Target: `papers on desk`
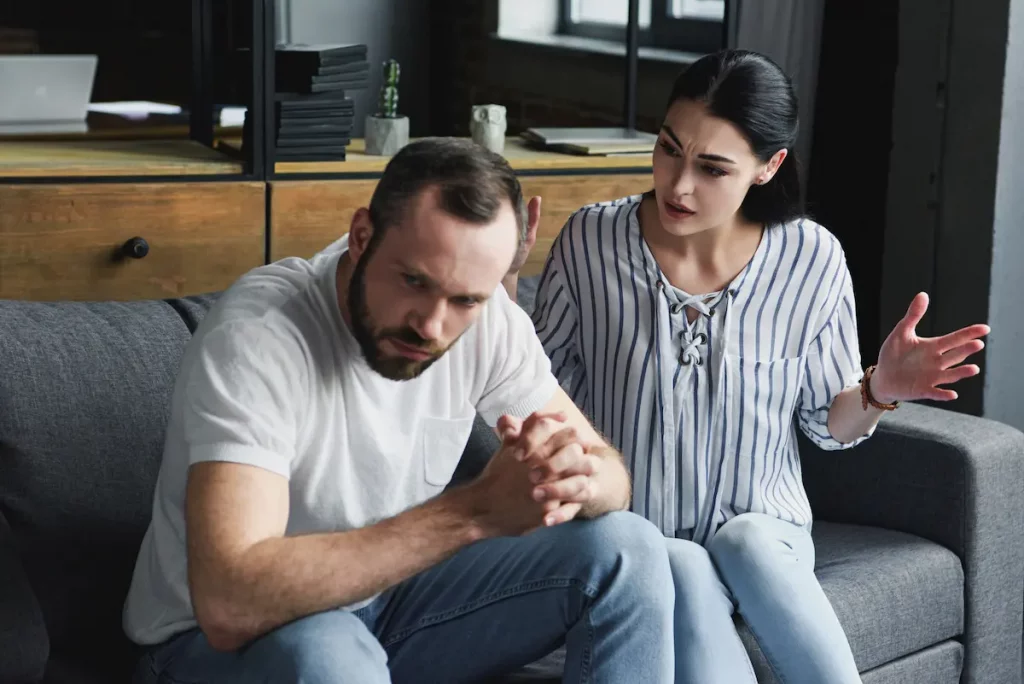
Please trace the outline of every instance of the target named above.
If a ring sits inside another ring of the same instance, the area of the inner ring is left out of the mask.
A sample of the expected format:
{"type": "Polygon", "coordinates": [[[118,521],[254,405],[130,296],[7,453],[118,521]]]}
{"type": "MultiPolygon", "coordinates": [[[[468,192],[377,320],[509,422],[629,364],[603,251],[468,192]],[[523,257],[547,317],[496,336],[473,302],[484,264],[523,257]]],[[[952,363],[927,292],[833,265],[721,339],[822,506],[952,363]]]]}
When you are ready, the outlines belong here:
{"type": "Polygon", "coordinates": [[[153,114],[168,115],[182,114],[182,107],[175,105],[144,101],[122,101],[120,102],[92,103],[88,104],[88,111],[116,115],[131,119],[144,119],[153,114]]]}
{"type": "Polygon", "coordinates": [[[626,128],[529,128],[521,134],[522,139],[529,145],[542,149],[580,155],[602,156],[621,155],[643,155],[652,153],[658,136],[653,134],[626,128]]]}

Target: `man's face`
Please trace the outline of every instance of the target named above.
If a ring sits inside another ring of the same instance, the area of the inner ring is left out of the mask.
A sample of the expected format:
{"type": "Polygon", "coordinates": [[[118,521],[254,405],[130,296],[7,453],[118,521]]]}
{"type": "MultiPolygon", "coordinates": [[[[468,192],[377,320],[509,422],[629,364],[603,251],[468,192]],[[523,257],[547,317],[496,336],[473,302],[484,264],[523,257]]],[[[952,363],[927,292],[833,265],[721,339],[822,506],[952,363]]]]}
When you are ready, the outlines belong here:
{"type": "Polygon", "coordinates": [[[372,239],[373,229],[365,212],[355,218],[348,245],[354,265],[347,298],[353,332],[369,365],[383,376],[393,380],[414,379],[445,353],[474,322],[508,270],[517,247],[517,222],[510,202],[504,203],[492,223],[480,226],[449,215],[437,206],[437,188],[429,188],[411,201],[401,224],[388,228],[379,239],[372,239]]]}

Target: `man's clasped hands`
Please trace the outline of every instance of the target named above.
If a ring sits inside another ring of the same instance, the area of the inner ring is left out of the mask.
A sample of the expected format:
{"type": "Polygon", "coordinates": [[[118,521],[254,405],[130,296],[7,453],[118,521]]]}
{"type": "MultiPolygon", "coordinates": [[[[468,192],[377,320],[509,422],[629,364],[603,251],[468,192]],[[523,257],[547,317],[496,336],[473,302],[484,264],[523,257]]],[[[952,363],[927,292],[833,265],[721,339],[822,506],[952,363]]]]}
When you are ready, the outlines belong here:
{"type": "Polygon", "coordinates": [[[475,484],[485,491],[490,500],[488,509],[503,514],[493,516],[491,521],[497,534],[514,536],[545,526],[552,526],[572,520],[592,501],[598,497],[598,474],[602,467],[608,467],[594,450],[599,446],[589,444],[579,435],[577,430],[566,423],[567,417],[564,412],[546,413],[537,412],[524,420],[504,415],[499,420],[495,429],[502,440],[501,446],[479,477],[475,484]]]}

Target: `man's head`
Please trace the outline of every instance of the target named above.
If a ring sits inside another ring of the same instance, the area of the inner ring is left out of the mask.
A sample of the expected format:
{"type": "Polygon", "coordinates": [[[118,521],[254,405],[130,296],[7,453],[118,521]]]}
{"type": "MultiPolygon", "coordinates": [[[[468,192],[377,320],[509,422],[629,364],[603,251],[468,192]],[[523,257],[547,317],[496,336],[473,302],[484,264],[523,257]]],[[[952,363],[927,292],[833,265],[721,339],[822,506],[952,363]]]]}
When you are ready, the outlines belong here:
{"type": "Polygon", "coordinates": [[[508,271],[527,227],[520,183],[504,158],[468,141],[436,137],[407,145],[389,162],[367,209],[359,209],[353,218],[349,236],[349,252],[353,265],[345,300],[353,333],[371,367],[383,376],[399,381],[416,377],[445,353],[476,319],[508,271]]]}

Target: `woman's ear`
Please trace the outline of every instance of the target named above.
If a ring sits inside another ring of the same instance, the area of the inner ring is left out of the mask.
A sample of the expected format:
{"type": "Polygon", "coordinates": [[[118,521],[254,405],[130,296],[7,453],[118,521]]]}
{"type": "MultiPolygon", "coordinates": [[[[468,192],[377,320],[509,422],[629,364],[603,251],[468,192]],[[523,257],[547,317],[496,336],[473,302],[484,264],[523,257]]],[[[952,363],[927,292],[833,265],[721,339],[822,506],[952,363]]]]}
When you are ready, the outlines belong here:
{"type": "Polygon", "coordinates": [[[373,236],[374,228],[370,218],[369,210],[365,208],[360,208],[354,214],[350,226],[348,248],[354,262],[358,261],[366,250],[373,236]]]}
{"type": "Polygon", "coordinates": [[[788,155],[788,150],[784,148],[774,153],[755,178],[755,184],[763,185],[769,182],[777,172],[782,163],[788,155]]]}

